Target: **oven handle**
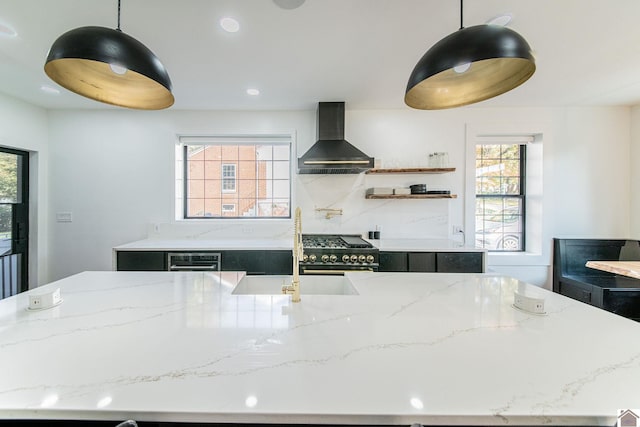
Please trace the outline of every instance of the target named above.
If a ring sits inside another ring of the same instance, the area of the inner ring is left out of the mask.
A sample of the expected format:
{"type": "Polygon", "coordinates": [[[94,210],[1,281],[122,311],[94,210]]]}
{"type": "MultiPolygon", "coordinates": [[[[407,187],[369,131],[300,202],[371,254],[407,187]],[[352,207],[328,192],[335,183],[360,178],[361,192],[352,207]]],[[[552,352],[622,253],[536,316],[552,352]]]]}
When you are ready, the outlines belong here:
{"type": "Polygon", "coordinates": [[[304,269],[303,272],[305,274],[323,274],[330,275],[335,274],[335,275],[354,272],[361,272],[365,271],[370,272],[374,272],[374,268],[363,268],[365,269],[349,270],[322,270],[308,269],[304,269]]]}
{"type": "Polygon", "coordinates": [[[171,271],[218,271],[217,265],[215,263],[214,265],[200,266],[187,266],[171,265],[169,269],[171,271]]]}

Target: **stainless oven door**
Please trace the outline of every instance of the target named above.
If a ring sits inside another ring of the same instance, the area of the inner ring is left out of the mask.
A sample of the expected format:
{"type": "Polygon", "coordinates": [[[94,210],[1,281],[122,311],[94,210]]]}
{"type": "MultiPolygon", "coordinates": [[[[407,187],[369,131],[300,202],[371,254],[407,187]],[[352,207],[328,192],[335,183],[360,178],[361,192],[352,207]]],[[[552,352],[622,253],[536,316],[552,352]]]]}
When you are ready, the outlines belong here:
{"type": "Polygon", "coordinates": [[[220,271],[220,253],[202,252],[197,253],[168,253],[168,271],[220,271]]]}

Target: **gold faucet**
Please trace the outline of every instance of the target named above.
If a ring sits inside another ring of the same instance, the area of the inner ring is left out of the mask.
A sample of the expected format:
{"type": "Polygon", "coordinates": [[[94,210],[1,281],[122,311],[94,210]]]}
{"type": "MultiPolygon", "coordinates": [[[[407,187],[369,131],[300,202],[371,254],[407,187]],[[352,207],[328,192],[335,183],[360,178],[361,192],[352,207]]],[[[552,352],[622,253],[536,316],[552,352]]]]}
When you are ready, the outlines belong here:
{"type": "Polygon", "coordinates": [[[341,209],[327,208],[316,208],[315,211],[318,212],[323,212],[325,213],[325,217],[326,219],[330,219],[336,216],[340,216],[343,214],[343,210],[341,209]]]}
{"type": "Polygon", "coordinates": [[[303,255],[302,235],[301,216],[301,210],[298,206],[295,211],[294,224],[293,260],[293,274],[292,283],[288,285],[283,285],[282,292],[284,294],[292,295],[292,302],[300,302],[300,291],[299,268],[299,262],[303,255]]]}

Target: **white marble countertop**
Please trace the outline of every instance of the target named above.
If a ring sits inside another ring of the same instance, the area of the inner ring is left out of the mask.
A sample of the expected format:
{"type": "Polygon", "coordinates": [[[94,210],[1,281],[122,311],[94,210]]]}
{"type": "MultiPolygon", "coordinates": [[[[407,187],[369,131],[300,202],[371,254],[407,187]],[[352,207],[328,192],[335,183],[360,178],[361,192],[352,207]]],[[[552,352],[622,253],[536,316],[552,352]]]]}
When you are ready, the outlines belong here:
{"type": "MultiPolygon", "coordinates": [[[[292,250],[292,239],[223,239],[217,240],[195,239],[145,239],[113,247],[118,251],[151,250],[167,251],[178,250],[292,250]]],[[[380,240],[371,240],[365,239],[381,250],[386,251],[406,251],[471,252],[485,252],[485,250],[463,245],[460,241],[444,239],[421,239],[385,238],[380,240]]]]}
{"type": "Polygon", "coordinates": [[[146,239],[132,242],[114,247],[113,249],[119,251],[150,250],[166,251],[205,250],[292,250],[292,239],[230,239],[209,240],[205,239],[146,239]]]}
{"type": "Polygon", "coordinates": [[[368,240],[381,251],[391,251],[389,252],[400,251],[449,252],[486,252],[486,250],[464,245],[461,241],[445,239],[419,239],[397,238],[383,238],[379,240],[368,240]]]}
{"type": "Polygon", "coordinates": [[[254,423],[382,424],[599,425],[616,425],[617,410],[640,406],[640,324],[505,276],[430,273],[348,273],[359,295],[302,295],[302,303],[293,304],[283,295],[235,295],[231,293],[243,273],[85,272],[16,296],[0,301],[0,419],[95,419],[254,423]],[[546,297],[546,315],[527,314],[512,307],[513,293],[518,288],[546,297]],[[56,307],[40,311],[27,311],[29,294],[45,292],[60,287],[64,301],[56,307]]]}

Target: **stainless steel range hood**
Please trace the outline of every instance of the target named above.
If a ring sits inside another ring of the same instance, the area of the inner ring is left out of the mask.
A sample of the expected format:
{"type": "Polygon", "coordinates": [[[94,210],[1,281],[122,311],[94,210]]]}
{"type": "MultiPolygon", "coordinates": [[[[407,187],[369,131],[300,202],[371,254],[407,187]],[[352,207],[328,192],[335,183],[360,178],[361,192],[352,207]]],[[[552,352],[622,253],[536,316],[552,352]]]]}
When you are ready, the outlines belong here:
{"type": "Polygon", "coordinates": [[[357,174],[373,168],[374,158],[368,156],[344,139],[345,107],[345,102],[319,102],[317,112],[317,142],[302,156],[298,160],[298,174],[357,174]]]}

